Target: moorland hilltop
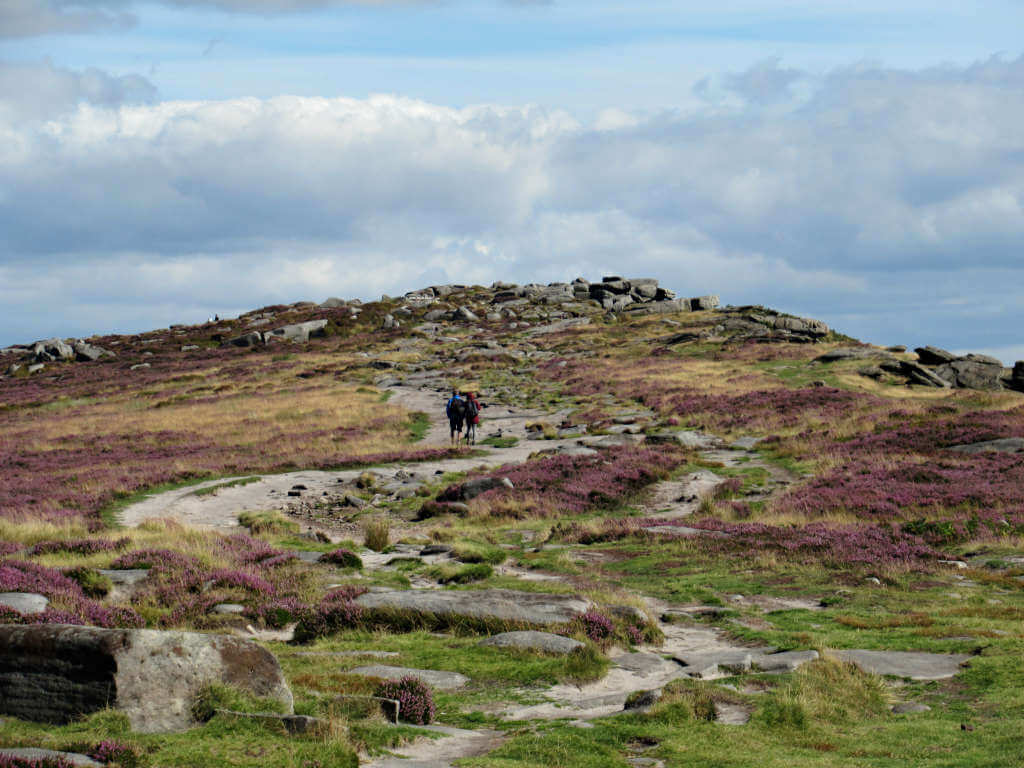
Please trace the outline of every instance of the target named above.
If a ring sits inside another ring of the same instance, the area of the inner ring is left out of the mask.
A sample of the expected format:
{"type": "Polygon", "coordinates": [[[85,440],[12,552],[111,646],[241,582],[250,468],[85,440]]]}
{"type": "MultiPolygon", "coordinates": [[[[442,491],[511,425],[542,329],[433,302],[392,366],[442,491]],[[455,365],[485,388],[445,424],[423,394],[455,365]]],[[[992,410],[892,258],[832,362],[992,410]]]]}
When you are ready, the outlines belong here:
{"type": "Polygon", "coordinates": [[[546,285],[436,286],[368,303],[340,299],[261,308],[234,319],[123,336],[45,340],[0,351],[0,766],[218,766],[1004,766],[1021,764],[1024,741],[1024,362],[1008,368],[989,356],[863,344],[816,321],[757,306],[719,306],[718,296],[678,297],[655,280],[612,277],[546,285]],[[485,406],[476,444],[452,446],[443,407],[452,388],[478,391],[485,406]]]}

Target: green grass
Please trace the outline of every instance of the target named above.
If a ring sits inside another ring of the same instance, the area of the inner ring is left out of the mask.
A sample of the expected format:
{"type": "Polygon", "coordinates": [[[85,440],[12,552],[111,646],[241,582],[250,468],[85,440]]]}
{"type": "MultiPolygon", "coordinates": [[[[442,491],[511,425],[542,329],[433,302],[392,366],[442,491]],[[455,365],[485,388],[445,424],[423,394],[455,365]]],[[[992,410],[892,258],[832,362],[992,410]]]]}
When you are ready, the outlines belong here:
{"type": "Polygon", "coordinates": [[[485,445],[497,448],[508,448],[516,446],[519,442],[518,438],[514,436],[492,436],[478,442],[478,444],[485,445]]]}
{"type": "Polygon", "coordinates": [[[431,424],[429,415],[422,412],[414,412],[410,415],[409,424],[410,438],[412,442],[418,442],[423,440],[426,436],[429,430],[431,424]]]}

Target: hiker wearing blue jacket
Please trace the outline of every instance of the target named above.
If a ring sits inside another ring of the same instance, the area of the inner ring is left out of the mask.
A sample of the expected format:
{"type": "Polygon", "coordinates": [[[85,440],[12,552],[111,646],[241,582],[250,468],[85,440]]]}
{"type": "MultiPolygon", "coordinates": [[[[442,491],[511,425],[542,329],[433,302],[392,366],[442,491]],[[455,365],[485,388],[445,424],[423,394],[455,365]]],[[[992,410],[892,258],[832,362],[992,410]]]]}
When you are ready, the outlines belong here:
{"type": "Polygon", "coordinates": [[[446,414],[449,420],[451,431],[451,441],[454,446],[461,439],[461,435],[466,414],[466,402],[459,395],[458,391],[453,389],[452,396],[446,404],[446,414]]]}

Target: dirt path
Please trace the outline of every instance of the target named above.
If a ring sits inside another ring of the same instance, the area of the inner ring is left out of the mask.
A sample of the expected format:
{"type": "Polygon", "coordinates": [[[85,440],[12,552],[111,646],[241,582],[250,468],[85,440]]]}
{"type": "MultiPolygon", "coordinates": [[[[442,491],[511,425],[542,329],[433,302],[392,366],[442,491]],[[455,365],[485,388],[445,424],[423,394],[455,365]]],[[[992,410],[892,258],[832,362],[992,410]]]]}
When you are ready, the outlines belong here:
{"type": "Polygon", "coordinates": [[[467,730],[435,725],[433,726],[421,726],[424,730],[442,735],[436,738],[421,738],[401,747],[392,750],[393,755],[375,759],[361,765],[365,768],[451,768],[453,760],[487,754],[505,742],[508,737],[500,732],[485,729],[477,730],[467,730]]]}
{"type": "MultiPolygon", "coordinates": [[[[125,508],[119,515],[120,523],[131,528],[151,519],[171,519],[191,527],[224,530],[238,528],[237,518],[242,512],[282,509],[293,499],[287,495],[297,485],[305,486],[303,498],[314,498],[343,491],[364,470],[344,470],[334,471],[300,470],[293,472],[244,476],[260,478],[247,484],[221,488],[214,493],[197,495],[196,491],[226,484],[242,476],[222,478],[149,496],[125,508]]],[[[398,463],[374,470],[386,480],[403,471],[423,479],[447,472],[464,472],[481,466],[494,467],[525,462],[533,452],[544,449],[555,449],[576,443],[576,438],[560,440],[528,440],[525,425],[540,418],[554,420],[561,415],[514,408],[495,401],[484,411],[478,440],[491,433],[518,437],[519,443],[515,446],[500,448],[478,444],[475,449],[485,455],[414,463],[398,463]]],[[[449,427],[443,411],[445,392],[425,383],[422,387],[394,386],[391,401],[413,412],[420,411],[430,415],[430,427],[421,446],[449,446],[449,427]]]]}

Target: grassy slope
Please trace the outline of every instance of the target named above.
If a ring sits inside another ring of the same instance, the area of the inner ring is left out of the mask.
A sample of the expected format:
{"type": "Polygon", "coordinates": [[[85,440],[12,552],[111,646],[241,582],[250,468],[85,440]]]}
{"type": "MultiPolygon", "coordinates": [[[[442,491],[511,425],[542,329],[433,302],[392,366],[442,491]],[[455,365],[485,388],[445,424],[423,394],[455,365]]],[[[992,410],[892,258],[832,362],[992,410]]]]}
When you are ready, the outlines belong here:
{"type": "MultiPolygon", "coordinates": [[[[739,639],[787,648],[854,647],[973,653],[971,666],[951,681],[903,686],[898,696],[930,704],[932,712],[896,718],[875,705],[839,717],[821,703],[820,682],[795,675],[760,679],[764,693],[735,694],[716,685],[714,696],[737,699],[755,711],[751,725],[736,729],[699,720],[691,691],[645,715],[622,715],[584,730],[558,722],[510,727],[514,738],[494,754],[465,762],[475,766],[624,766],[634,744],[671,765],[778,766],[1012,765],[1019,758],[1024,709],[1024,588],[1007,556],[1022,552],[1020,535],[987,530],[938,544],[951,557],[988,552],[990,562],[962,572],[935,565],[910,570],[887,563],[835,566],[767,549],[724,553],[695,541],[653,542],[635,538],[537,553],[521,543],[524,534],[557,542],[560,524],[628,515],[630,508],[516,520],[507,505],[483,506],[468,517],[431,520],[421,526],[427,537],[487,552],[504,543],[511,562],[562,576],[562,582],[521,582],[493,574],[473,584],[559,591],[573,588],[612,603],[638,593],[684,604],[701,603],[729,607],[713,623],[739,639]],[[732,594],[822,598],[825,609],[762,612],[730,601],[732,594]]],[[[341,458],[399,452],[424,433],[424,421],[380,400],[360,351],[379,352],[386,359],[432,364],[431,359],[398,350],[393,342],[409,333],[370,334],[384,308],[370,306],[359,324],[332,319],[334,336],[286,351],[211,350],[191,361],[175,349],[210,331],[190,331],[171,343],[122,348],[117,364],[91,377],[68,365],[65,382],[4,382],[11,406],[0,412],[5,451],[51,469],[45,483],[14,488],[13,520],[0,521],[0,539],[22,543],[85,536],[96,512],[115,497],[162,481],[338,463],[341,458]],[[152,372],[127,385],[123,366],[153,359],[152,372]],[[205,449],[197,454],[184,450],[198,441],[205,449]],[[34,494],[42,503],[20,504],[34,494]]],[[[848,362],[825,368],[810,362],[823,346],[733,345],[726,340],[665,347],[665,334],[713,328],[714,314],[677,315],[681,328],[652,317],[529,339],[562,366],[476,360],[447,371],[526,406],[572,409],[599,431],[616,414],[649,408],[663,422],[707,429],[728,437],[776,435],[764,457],[813,477],[838,472],[851,460],[870,462],[871,472],[899,461],[946,461],[916,448],[850,454],[843,445],[891,420],[924,425],[1017,407],[1017,394],[926,391],[867,380],[848,362]],[[805,396],[814,380],[829,384],[825,398],[805,396]]],[[[326,664],[279,651],[302,712],[332,717],[337,726],[328,738],[290,740],[266,728],[218,719],[184,737],[126,736],[118,719],[104,714],[61,729],[7,721],[0,728],[0,742],[68,746],[112,736],[134,740],[152,765],[343,765],[354,748],[382,748],[401,736],[365,713],[333,712],[323,702],[330,693],[366,690],[366,684],[345,674],[358,660],[326,664]]],[[[533,700],[544,685],[566,676],[563,662],[478,648],[473,637],[378,634],[352,630],[317,643],[319,651],[372,647],[400,652],[396,664],[462,671],[475,681],[469,690],[437,697],[446,721],[469,727],[493,721],[485,712],[502,700],[533,700]]],[[[132,534],[131,548],[160,546],[191,553],[212,566],[230,567],[211,536],[150,525],[132,534]]],[[[878,523],[858,510],[836,509],[815,516],[777,501],[753,507],[751,522],[801,526],[815,520],[866,526],[878,523]]],[[[291,566],[290,583],[312,599],[325,581],[355,580],[350,572],[291,566]]],[[[102,567],[112,554],[33,557],[41,565],[102,567]]],[[[926,510],[933,519],[971,515],[971,507],[943,508],[940,501],[926,510]]],[[[840,699],[864,681],[836,677],[829,695],[840,699]]],[[[411,564],[376,580],[394,584],[426,569],[411,564]]],[[[706,509],[708,516],[735,521],[734,508],[723,502],[706,509]]],[[[265,534],[271,544],[295,546],[287,531],[265,534]]],[[[749,486],[763,481],[763,469],[740,470],[749,486]]],[[[459,351],[463,341],[431,347],[437,356],[459,351]]],[[[1021,420],[1011,411],[1002,427],[1012,430],[1021,420]]],[[[162,613],[152,605],[142,614],[154,622],[162,613]]]]}

